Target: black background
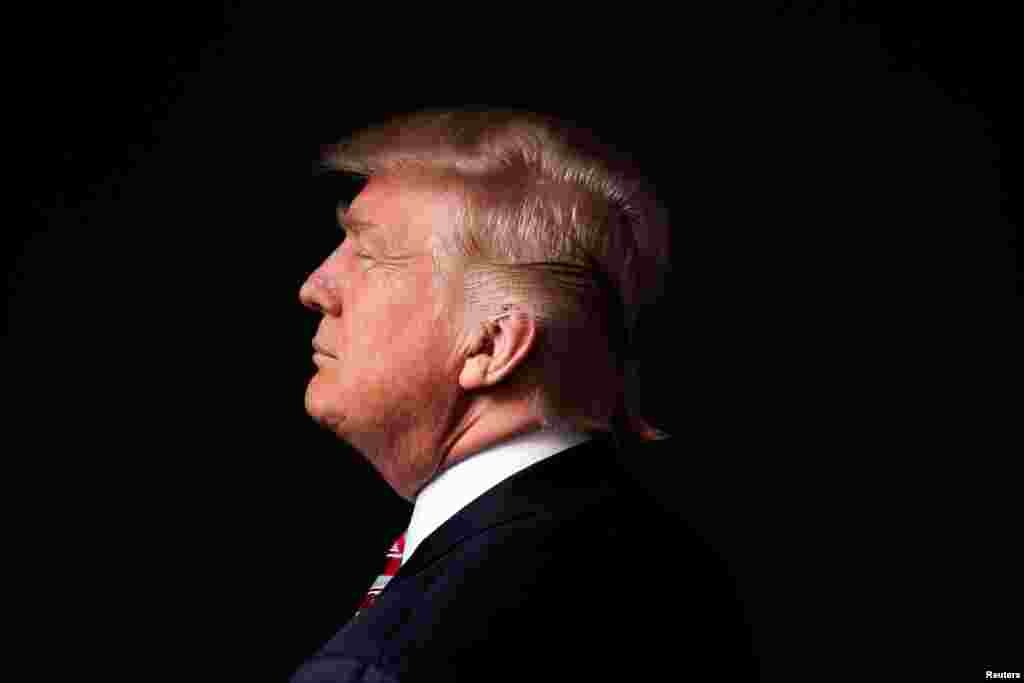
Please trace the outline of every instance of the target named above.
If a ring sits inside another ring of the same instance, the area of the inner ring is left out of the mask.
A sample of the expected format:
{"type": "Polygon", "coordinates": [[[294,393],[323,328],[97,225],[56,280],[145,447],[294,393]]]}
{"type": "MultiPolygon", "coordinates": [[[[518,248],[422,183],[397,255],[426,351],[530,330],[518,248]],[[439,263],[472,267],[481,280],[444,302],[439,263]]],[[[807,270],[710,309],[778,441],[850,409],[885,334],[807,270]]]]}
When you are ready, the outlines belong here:
{"type": "Polygon", "coordinates": [[[282,681],[348,618],[410,511],[356,454],[316,427],[302,409],[316,316],[298,305],[298,286],[335,244],[334,204],[355,194],[358,184],[309,172],[321,146],[391,114],[431,106],[517,106],[560,114],[594,129],[641,160],[672,210],[676,264],[666,297],[641,320],[646,413],[676,437],[673,449],[639,468],[730,559],[749,607],[766,680],[826,679],[861,668],[881,678],[934,668],[981,680],[984,669],[1020,671],[1019,564],[1008,555],[1020,541],[1016,481],[1008,474],[1021,449],[1009,430],[1019,390],[1008,352],[1015,341],[1014,205],[1007,180],[1017,172],[1010,21],[984,9],[961,14],[923,4],[897,13],[864,6],[783,3],[752,10],[649,12],[629,5],[574,18],[522,5],[478,12],[355,7],[96,10],[49,7],[9,18],[7,196],[28,213],[13,212],[4,234],[8,281],[5,387],[10,586],[26,642],[10,664],[145,679],[162,675],[282,681]]]}

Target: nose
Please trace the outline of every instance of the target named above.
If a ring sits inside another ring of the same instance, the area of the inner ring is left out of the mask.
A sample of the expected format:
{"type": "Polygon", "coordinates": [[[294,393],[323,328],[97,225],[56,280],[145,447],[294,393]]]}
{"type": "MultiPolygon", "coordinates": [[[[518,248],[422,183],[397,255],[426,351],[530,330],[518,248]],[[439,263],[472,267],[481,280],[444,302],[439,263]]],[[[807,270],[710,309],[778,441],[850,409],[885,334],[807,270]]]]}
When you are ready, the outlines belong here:
{"type": "Polygon", "coordinates": [[[322,267],[310,275],[300,288],[299,297],[300,301],[305,307],[323,314],[336,316],[340,315],[341,307],[340,291],[336,278],[325,271],[322,267]]]}

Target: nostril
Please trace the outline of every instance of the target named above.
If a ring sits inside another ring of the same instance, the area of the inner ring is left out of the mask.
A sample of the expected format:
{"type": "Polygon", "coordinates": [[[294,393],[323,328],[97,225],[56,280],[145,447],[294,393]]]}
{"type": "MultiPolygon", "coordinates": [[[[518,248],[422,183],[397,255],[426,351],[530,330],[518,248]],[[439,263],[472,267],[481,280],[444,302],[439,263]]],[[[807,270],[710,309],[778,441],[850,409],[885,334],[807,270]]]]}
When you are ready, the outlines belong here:
{"type": "Polygon", "coordinates": [[[300,301],[305,307],[325,315],[337,308],[339,303],[337,299],[340,292],[337,279],[319,270],[313,272],[300,287],[299,295],[300,301]]]}

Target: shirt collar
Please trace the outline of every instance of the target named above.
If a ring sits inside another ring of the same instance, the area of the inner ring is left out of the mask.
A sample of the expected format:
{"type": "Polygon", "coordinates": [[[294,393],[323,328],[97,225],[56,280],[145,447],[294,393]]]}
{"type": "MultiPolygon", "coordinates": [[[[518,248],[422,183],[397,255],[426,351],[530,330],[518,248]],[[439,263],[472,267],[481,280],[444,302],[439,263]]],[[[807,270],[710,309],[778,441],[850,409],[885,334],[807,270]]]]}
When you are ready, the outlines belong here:
{"type": "Polygon", "coordinates": [[[405,536],[405,548],[401,564],[408,560],[421,542],[446,521],[487,491],[519,471],[592,438],[589,433],[540,430],[507,439],[482,450],[445,470],[422,489],[415,500],[413,512],[405,536]]]}

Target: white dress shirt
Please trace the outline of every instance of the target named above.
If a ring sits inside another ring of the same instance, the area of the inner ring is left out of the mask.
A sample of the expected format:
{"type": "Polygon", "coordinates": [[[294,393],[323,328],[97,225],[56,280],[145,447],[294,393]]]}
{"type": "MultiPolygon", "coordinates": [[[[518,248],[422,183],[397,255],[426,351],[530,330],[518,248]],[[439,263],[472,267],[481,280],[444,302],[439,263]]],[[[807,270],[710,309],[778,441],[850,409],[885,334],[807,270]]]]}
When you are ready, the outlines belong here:
{"type": "Polygon", "coordinates": [[[517,436],[495,444],[457,463],[444,471],[422,489],[415,500],[413,512],[405,536],[405,549],[402,561],[403,566],[425,538],[458,512],[499,483],[527,467],[592,438],[590,434],[582,432],[559,432],[548,430],[540,430],[517,436]]]}

